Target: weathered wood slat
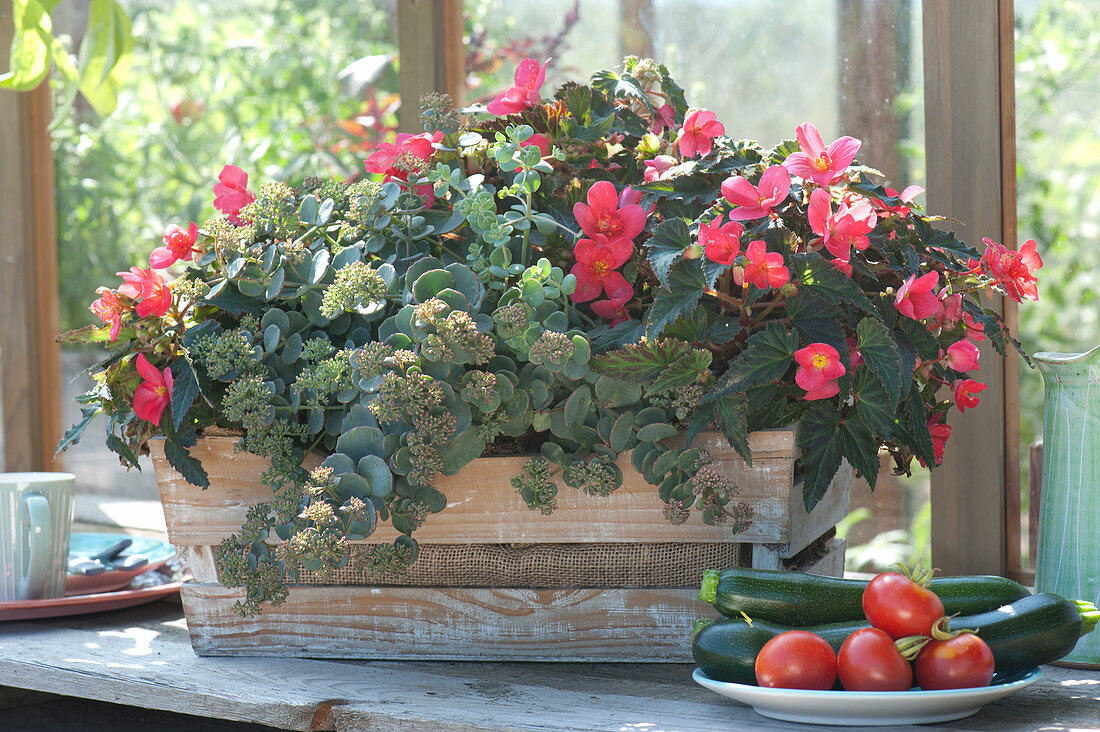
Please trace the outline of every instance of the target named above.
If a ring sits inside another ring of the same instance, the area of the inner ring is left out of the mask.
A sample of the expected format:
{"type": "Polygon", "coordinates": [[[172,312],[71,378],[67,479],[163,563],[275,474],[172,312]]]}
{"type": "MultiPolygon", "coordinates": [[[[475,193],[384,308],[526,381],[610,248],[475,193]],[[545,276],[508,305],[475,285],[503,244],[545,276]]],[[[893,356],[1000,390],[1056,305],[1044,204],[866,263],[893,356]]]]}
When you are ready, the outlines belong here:
{"type": "MultiPolygon", "coordinates": [[[[185,584],[181,592],[194,648],[201,655],[259,655],[327,658],[455,660],[691,662],[690,645],[684,640],[696,618],[715,616],[713,608],[697,600],[697,588],[581,588],[577,589],[369,587],[353,586],[293,586],[285,603],[248,619],[234,614],[232,606],[243,594],[216,584],[185,584]]],[[[843,572],[844,541],[832,539],[820,557],[800,569],[836,575],[843,572]]]]}
{"type": "MultiPolygon", "coordinates": [[[[558,509],[548,517],[529,510],[508,482],[530,458],[520,456],[484,457],[467,466],[459,475],[441,478],[436,486],[449,498],[446,510],[434,515],[416,532],[419,543],[516,543],[734,541],[727,526],[706,526],[695,511],[686,526],[675,526],[663,518],[657,491],[630,467],[628,454],[621,458],[625,479],[624,486],[610,496],[597,499],[563,486],[558,495],[558,509]]],[[[846,475],[832,488],[812,514],[805,511],[799,491],[792,491],[795,446],[793,429],[753,433],[749,438],[755,461],[751,468],[715,433],[701,434],[696,444],[709,450],[715,459],[714,467],[739,483],[739,499],[754,507],[753,525],[734,538],[737,542],[784,544],[784,556],[792,556],[820,536],[847,512],[846,475]]],[[[270,491],[256,480],[267,464],[256,456],[234,453],[234,437],[213,437],[203,439],[191,452],[210,472],[212,488],[204,491],[194,488],[166,464],[160,445],[153,445],[153,457],[170,540],[177,546],[213,546],[239,529],[250,506],[271,498],[270,491]]],[[[390,542],[399,535],[386,524],[373,533],[370,543],[390,542]]]]}
{"type": "Polygon", "coordinates": [[[189,584],[181,591],[193,646],[200,655],[252,655],[442,660],[609,661],[690,662],[690,644],[685,641],[696,618],[714,615],[714,609],[696,599],[697,588],[649,589],[579,589],[551,590],[519,589],[294,586],[286,603],[251,618],[240,618],[230,607],[243,593],[217,585],[189,584]]]}

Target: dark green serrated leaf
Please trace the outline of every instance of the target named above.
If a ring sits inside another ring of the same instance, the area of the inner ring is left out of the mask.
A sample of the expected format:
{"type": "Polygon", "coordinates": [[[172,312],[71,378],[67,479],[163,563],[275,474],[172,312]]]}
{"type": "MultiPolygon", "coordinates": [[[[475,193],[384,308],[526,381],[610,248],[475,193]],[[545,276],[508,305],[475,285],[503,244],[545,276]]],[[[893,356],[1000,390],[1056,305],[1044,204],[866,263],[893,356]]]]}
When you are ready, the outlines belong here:
{"type": "Polygon", "coordinates": [[[54,458],[63,450],[69,446],[78,444],[83,433],[94,417],[101,413],[102,409],[97,406],[81,407],[82,418],[78,422],[74,424],[64,433],[55,450],[54,458]]]}
{"type": "Polygon", "coordinates": [[[804,252],[791,256],[791,280],[801,282],[804,287],[815,294],[835,304],[851,304],[868,313],[874,314],[875,310],[873,305],[857,284],[816,252],[804,252]]]}
{"type": "Polygon", "coordinates": [[[736,392],[744,391],[751,387],[767,383],[781,378],[793,362],[793,354],[798,348],[798,335],[773,321],[766,329],[751,336],[746,342],[744,351],[734,360],[718,382],[715,389],[702,400],[706,402],[711,402],[736,392]]]}
{"type": "Polygon", "coordinates": [[[843,314],[838,307],[805,290],[788,300],[786,308],[792,324],[805,343],[825,343],[835,348],[846,361],[847,347],[845,335],[840,323],[843,319],[843,314]]]}
{"type": "Polygon", "coordinates": [[[681,261],[684,251],[692,244],[687,222],[679,218],[674,218],[664,222],[656,227],[652,237],[646,241],[647,252],[647,260],[661,284],[665,287],[669,286],[669,273],[671,268],[676,262],[681,261]]]}
{"type": "Polygon", "coordinates": [[[895,402],[880,380],[868,368],[858,368],[855,374],[853,387],[856,411],[860,420],[875,434],[885,439],[893,438],[896,417],[895,402]]]}
{"type": "Polygon", "coordinates": [[[904,382],[908,375],[902,368],[901,356],[895,343],[885,325],[874,317],[867,317],[860,321],[857,327],[857,346],[867,366],[883,384],[894,405],[900,399],[904,382]]]}
{"type": "Polygon", "coordinates": [[[803,501],[808,512],[814,508],[824,495],[841,463],[842,457],[839,416],[829,408],[811,410],[803,419],[799,427],[798,442],[803,451],[800,462],[804,469],[803,501]]]}
{"type": "Polygon", "coordinates": [[[896,428],[896,433],[926,465],[937,465],[930,430],[927,425],[928,415],[924,402],[915,384],[909,397],[905,400],[903,412],[896,428]]]}
{"type": "Polygon", "coordinates": [[[862,423],[853,419],[848,419],[841,422],[841,447],[844,455],[856,470],[866,481],[873,491],[875,486],[879,469],[878,451],[880,443],[862,423]]]}
{"type": "Polygon", "coordinates": [[[193,457],[182,444],[173,439],[169,438],[165,441],[164,449],[166,458],[171,466],[191,484],[204,488],[210,487],[209,478],[200,461],[193,457]]]}
{"type": "Polygon", "coordinates": [[[175,429],[179,429],[192,405],[195,399],[200,394],[200,388],[194,368],[186,356],[180,356],[171,365],[171,372],[173,376],[173,381],[171,397],[171,412],[175,429]]]}
{"type": "Polygon", "coordinates": [[[684,359],[692,357],[693,348],[689,343],[673,338],[664,338],[629,345],[621,349],[605,353],[593,358],[590,364],[593,371],[636,384],[646,384],[659,377],[664,370],[684,359]]]}
{"type": "MultiPolygon", "coordinates": [[[[106,444],[109,449],[124,458],[127,462],[129,466],[134,467],[141,471],[141,467],[137,456],[125,442],[112,432],[107,434],[106,444]]],[[[200,484],[192,483],[196,485],[200,484]]]]}
{"type": "Polygon", "coordinates": [[[667,326],[680,317],[693,311],[706,288],[706,282],[698,260],[681,261],[673,266],[669,273],[668,286],[659,288],[654,301],[649,310],[646,322],[646,335],[650,338],[657,338],[667,326]]]}
{"type": "Polygon", "coordinates": [[[747,407],[748,402],[743,394],[734,394],[718,400],[714,403],[714,414],[724,435],[731,446],[735,448],[750,467],[752,466],[752,455],[748,444],[747,407]]]}

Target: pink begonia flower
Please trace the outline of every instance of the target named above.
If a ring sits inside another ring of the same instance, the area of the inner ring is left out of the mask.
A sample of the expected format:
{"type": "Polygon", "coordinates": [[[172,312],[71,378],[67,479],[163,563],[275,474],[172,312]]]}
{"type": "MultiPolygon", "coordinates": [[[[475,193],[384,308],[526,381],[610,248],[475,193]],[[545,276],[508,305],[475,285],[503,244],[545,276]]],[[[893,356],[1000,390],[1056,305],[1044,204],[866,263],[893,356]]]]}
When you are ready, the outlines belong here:
{"type": "Polygon", "coordinates": [[[856,338],[852,337],[846,337],[846,344],[848,349],[849,363],[853,370],[864,362],[861,351],[859,350],[856,338]]]}
{"type": "MultiPolygon", "coordinates": [[[[938,422],[940,415],[932,415],[926,423],[931,435],[936,465],[941,465],[946,443],[951,433],[951,427],[946,424],[938,422]]],[[[918,460],[922,466],[927,467],[923,460],[918,457],[918,460]]]]}
{"type": "Polygon", "coordinates": [[[570,272],[577,278],[577,287],[572,296],[573,301],[579,303],[592,301],[604,291],[611,300],[626,300],[633,295],[632,287],[617,269],[629,260],[633,252],[633,244],[629,239],[623,238],[610,239],[600,234],[595,234],[592,239],[580,239],[575,246],[574,254],[576,261],[570,272]]]}
{"type": "Polygon", "coordinates": [[[672,129],[675,125],[675,113],[673,107],[667,103],[655,109],[655,113],[652,119],[649,131],[654,134],[660,134],[665,128],[672,129]]]}
{"type": "Polygon", "coordinates": [[[255,196],[247,189],[248,175],[236,165],[226,164],[218,175],[218,181],[213,188],[215,209],[225,214],[234,225],[244,224],[239,217],[240,210],[255,200],[255,196]]]}
{"type": "Polygon", "coordinates": [[[1038,253],[1035,240],[1028,240],[1018,251],[1014,251],[987,238],[982,238],[987,247],[980,260],[982,270],[996,281],[1014,301],[1019,302],[1023,299],[1038,300],[1037,281],[1034,273],[1044,265],[1038,253]]]}
{"type": "Polygon", "coordinates": [[[956,371],[964,373],[978,368],[978,362],[980,355],[978,347],[968,340],[964,339],[955,343],[948,347],[946,355],[946,361],[948,366],[956,371]]]}
{"type": "Polygon", "coordinates": [[[198,228],[192,221],[187,231],[175,224],[168,224],[162,239],[165,246],[155,248],[150,255],[149,262],[151,267],[155,269],[163,269],[180,260],[188,261],[192,259],[193,254],[200,251],[194,246],[197,240],[198,228]]]}
{"type": "Polygon", "coordinates": [[[141,299],[135,307],[135,311],[138,317],[154,316],[163,317],[169,310],[172,298],[170,289],[161,276],[152,270],[132,267],[129,272],[121,272],[115,273],[124,279],[124,284],[119,286],[117,293],[135,301],[141,299]]]}
{"type": "Polygon", "coordinates": [[[838,259],[829,260],[833,266],[847,277],[852,278],[854,270],[850,262],[845,261],[838,259]]]}
{"type": "Polygon", "coordinates": [[[796,135],[801,151],[790,154],[783,163],[790,173],[821,186],[827,186],[842,176],[854,159],[862,141],[846,136],[839,138],[826,148],[819,132],[815,126],[809,123],[804,123],[796,128],[796,135]]]}
{"type": "Polygon", "coordinates": [[[734,176],[727,179],[721,184],[722,195],[729,203],[737,207],[728,215],[731,220],[740,221],[756,219],[773,215],[773,209],[785,200],[789,192],[791,183],[789,172],[781,164],[766,168],[756,186],[742,176],[734,176]]]}
{"type": "Polygon", "coordinates": [[[173,379],[171,369],[166,367],[162,372],[149,362],[143,353],[139,353],[136,360],[137,371],[143,377],[143,382],[137,386],[134,394],[133,409],[136,416],[155,425],[159,424],[165,408],[170,404],[173,379]]]}
{"type": "Polygon", "coordinates": [[[888,187],[884,189],[888,196],[899,198],[902,203],[895,205],[889,205],[875,198],[874,202],[876,210],[884,214],[895,214],[903,218],[911,215],[911,209],[910,205],[915,197],[926,191],[920,186],[914,185],[910,185],[899,194],[896,190],[888,187]]]}
{"type": "Polygon", "coordinates": [[[109,338],[111,342],[115,342],[118,336],[123,317],[129,308],[119,300],[118,294],[106,287],[98,287],[95,292],[100,297],[89,305],[89,310],[99,317],[104,324],[110,324],[109,338]]]}
{"type": "Polygon", "coordinates": [[[601,235],[609,240],[620,239],[631,240],[643,231],[646,220],[646,212],[639,204],[631,204],[621,205],[613,183],[609,181],[599,181],[591,186],[586,197],[587,203],[579,202],[574,205],[573,214],[582,230],[589,237],[601,235]]]}
{"type": "Polygon", "coordinates": [[[645,182],[653,182],[659,180],[663,180],[669,177],[668,170],[677,165],[677,160],[671,156],[667,155],[659,155],[652,159],[644,161],[644,165],[645,169],[643,177],[645,182]]]}
{"type": "Polygon", "coordinates": [[[818,188],[811,195],[808,210],[808,218],[812,231],[822,237],[822,242],[825,247],[835,258],[845,262],[849,261],[851,247],[864,251],[869,245],[868,235],[874,228],[877,218],[869,201],[861,197],[853,197],[841,202],[836,211],[832,211],[832,199],[826,190],[818,188]]]}
{"type": "Polygon", "coordinates": [[[938,296],[942,306],[942,310],[935,316],[935,321],[938,326],[945,330],[951,330],[957,325],[962,316],[962,294],[950,294],[948,288],[945,287],[938,296]]]}
{"type": "Polygon", "coordinates": [[[972,379],[958,379],[952,385],[955,402],[960,412],[965,412],[966,409],[976,407],[979,403],[978,393],[986,389],[987,385],[972,379]]]}
{"type": "Polygon", "coordinates": [[[784,264],[782,255],[775,252],[767,252],[765,242],[761,240],[753,240],[748,246],[745,253],[747,261],[744,270],[743,279],[763,290],[769,287],[778,288],[786,284],[789,280],[790,275],[784,264]]]}
{"type": "Polygon", "coordinates": [[[937,315],[943,307],[933,290],[938,285],[939,273],[934,270],[918,278],[915,274],[910,276],[898,290],[895,297],[895,307],[903,315],[915,320],[920,320],[937,315]]]}
{"type": "Polygon", "coordinates": [[[631,186],[627,185],[620,192],[618,198],[618,205],[620,208],[631,205],[640,205],[643,193],[635,189],[631,186]]]}
{"type": "Polygon", "coordinates": [[[721,218],[700,225],[698,235],[699,243],[703,246],[706,257],[713,262],[725,265],[732,265],[740,251],[740,239],[744,231],[743,226],[737,222],[729,222],[721,225],[721,218]]]}
{"type": "Polygon", "coordinates": [[[540,133],[535,133],[519,144],[519,147],[532,146],[537,146],[543,158],[550,155],[552,151],[552,146],[548,138],[544,135],[540,133]]]}
{"type": "Polygon", "coordinates": [[[520,62],[514,73],[514,85],[508,88],[489,102],[486,108],[489,113],[499,116],[515,114],[540,103],[541,99],[540,89],[545,80],[545,69],[550,59],[542,64],[532,58],[527,58],[520,62]]]}
{"type": "Polygon", "coordinates": [[[813,343],[796,351],[794,357],[800,367],[795,376],[796,383],[807,392],[803,398],[807,400],[817,400],[835,396],[839,391],[837,379],[847,372],[840,360],[838,351],[833,347],[824,343],[813,343]]]}
{"type": "MultiPolygon", "coordinates": [[[[434,133],[424,133],[417,135],[401,133],[396,136],[394,143],[380,143],[375,151],[364,162],[365,172],[383,175],[383,183],[398,180],[408,184],[411,172],[419,173],[428,168],[426,164],[435,152],[434,144],[440,142],[443,136],[441,130],[434,133]]],[[[425,207],[430,208],[434,203],[434,186],[430,183],[412,186],[412,190],[424,201],[425,207]]]]}
{"type": "Polygon", "coordinates": [[[610,320],[612,327],[631,318],[626,308],[626,304],[633,295],[632,288],[629,295],[606,300],[599,300],[591,303],[591,307],[594,313],[602,318],[610,320]]]}
{"type": "Polygon", "coordinates": [[[976,321],[970,313],[963,312],[962,319],[966,328],[966,337],[975,343],[984,341],[986,337],[984,333],[984,324],[976,321]]]}
{"type": "Polygon", "coordinates": [[[725,133],[724,125],[717,121],[715,113],[708,110],[696,109],[689,112],[685,118],[678,139],[678,148],[682,157],[689,158],[698,156],[705,157],[711,153],[713,146],[713,139],[725,133]]]}

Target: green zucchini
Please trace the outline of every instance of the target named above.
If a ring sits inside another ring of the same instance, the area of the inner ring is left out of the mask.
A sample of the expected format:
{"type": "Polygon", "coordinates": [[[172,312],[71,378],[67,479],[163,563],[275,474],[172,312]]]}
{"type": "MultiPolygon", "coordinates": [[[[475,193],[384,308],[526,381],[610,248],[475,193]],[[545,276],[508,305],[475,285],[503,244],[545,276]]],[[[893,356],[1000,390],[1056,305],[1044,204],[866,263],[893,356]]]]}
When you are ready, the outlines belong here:
{"type": "MultiPolygon", "coordinates": [[[[1066,600],[1049,592],[1025,597],[991,612],[951,618],[949,624],[951,630],[970,629],[989,644],[995,658],[997,675],[1004,676],[1057,660],[1070,652],[1080,636],[1092,631],[1100,620],[1100,612],[1092,603],[1066,600]]],[[[756,619],[750,624],[742,618],[723,618],[699,630],[693,640],[693,656],[698,666],[712,679],[755,685],[754,666],[756,655],[766,642],[778,634],[796,628],[756,619]]],[[[797,628],[818,634],[836,650],[851,633],[860,628],[870,627],[866,622],[844,622],[797,628]]]]}
{"type": "MultiPolygon", "coordinates": [[[[740,568],[732,568],[723,571],[709,570],[704,572],[699,599],[712,604],[719,612],[728,617],[739,617],[742,612],[755,620],[765,620],[792,626],[814,625],[838,622],[863,620],[862,595],[867,583],[863,580],[838,578],[794,572],[740,568]]],[[[988,611],[1029,596],[1030,592],[1020,584],[999,576],[934,577],[928,587],[943,601],[946,614],[968,615],[988,611]]]]}

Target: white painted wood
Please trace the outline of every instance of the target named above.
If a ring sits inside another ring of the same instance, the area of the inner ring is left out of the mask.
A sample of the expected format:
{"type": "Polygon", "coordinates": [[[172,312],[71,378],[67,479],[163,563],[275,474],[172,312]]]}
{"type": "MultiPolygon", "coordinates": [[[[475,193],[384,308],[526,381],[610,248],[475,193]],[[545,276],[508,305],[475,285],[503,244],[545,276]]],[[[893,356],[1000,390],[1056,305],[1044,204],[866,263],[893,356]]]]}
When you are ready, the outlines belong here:
{"type": "MultiPolygon", "coordinates": [[[[475,732],[727,732],[731,730],[792,731],[792,725],[761,718],[750,709],[699,687],[690,678],[691,664],[532,664],[326,661],[302,659],[203,658],[192,653],[178,607],[161,602],[148,607],[98,615],[4,624],[0,633],[0,678],[7,686],[213,718],[253,722],[291,730],[344,730],[348,732],[475,732]]],[[[1096,729],[1100,714],[1100,672],[1044,666],[1044,677],[1035,685],[986,708],[975,717],[935,726],[949,732],[1096,729]]],[[[897,726],[879,732],[926,732],[927,727],[897,726]]]]}

